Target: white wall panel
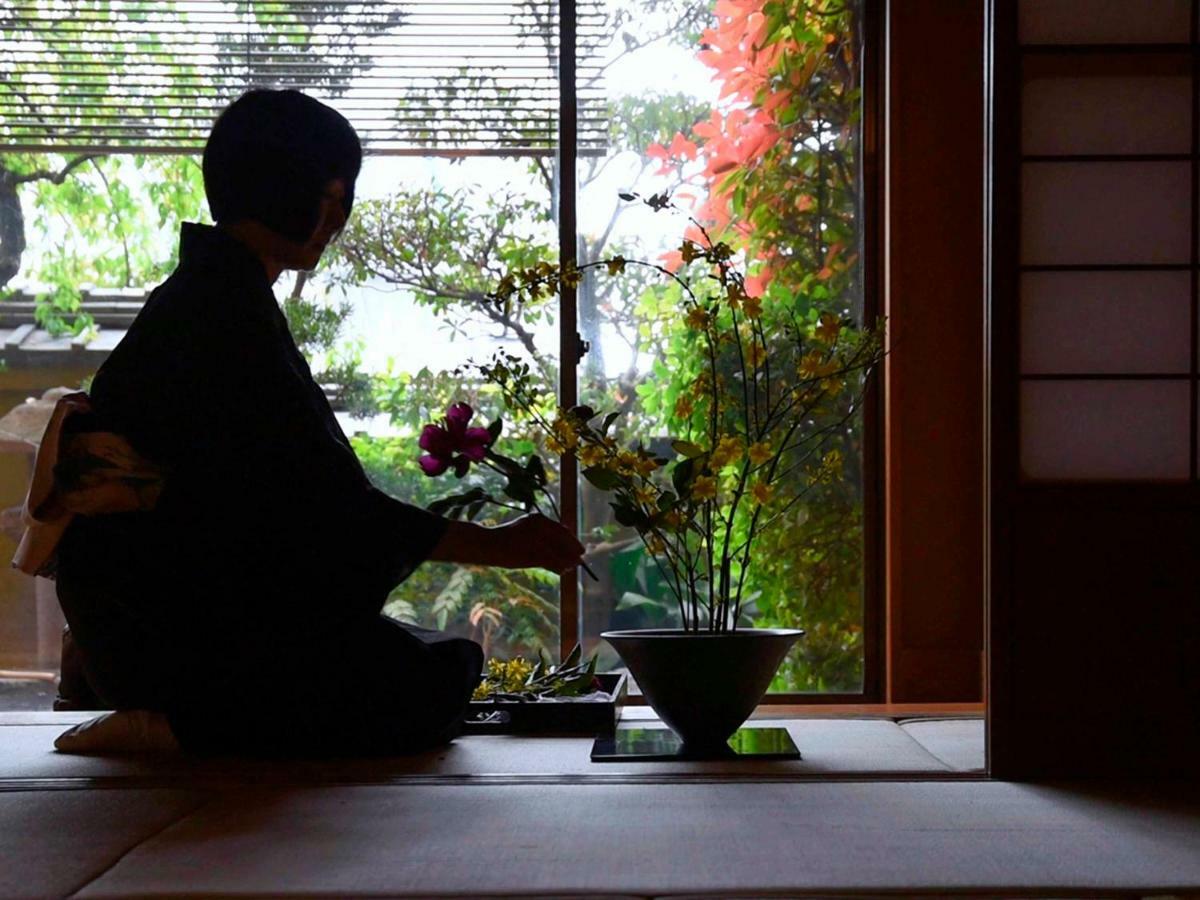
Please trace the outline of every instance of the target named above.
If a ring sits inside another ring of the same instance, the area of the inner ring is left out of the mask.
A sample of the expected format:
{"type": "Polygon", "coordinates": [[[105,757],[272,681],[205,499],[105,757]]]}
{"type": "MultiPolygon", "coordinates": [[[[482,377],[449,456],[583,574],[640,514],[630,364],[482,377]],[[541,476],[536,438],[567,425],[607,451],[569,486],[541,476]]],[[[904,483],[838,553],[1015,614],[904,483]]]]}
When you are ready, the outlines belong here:
{"type": "Polygon", "coordinates": [[[1190,388],[1187,381],[1025,381],[1020,388],[1020,448],[1022,477],[1032,480],[1185,480],[1189,475],[1190,431],[1190,388]]]}
{"type": "Polygon", "coordinates": [[[1191,354],[1190,272],[1091,271],[1087,272],[1026,272],[1021,277],[1021,366],[1023,374],[1144,373],[1189,373],[1191,354]]]}
{"type": "Polygon", "coordinates": [[[1190,262],[1190,162],[1091,162],[1087,163],[1027,163],[1022,166],[1021,233],[1021,262],[1025,264],[1154,264],[1190,262]]]}
{"type": "Polygon", "coordinates": [[[1022,98],[1022,152],[1028,154],[1150,154],[1191,153],[1192,79],[1185,77],[1034,77],[1025,83],[1022,98]]]}
{"type": "Polygon", "coordinates": [[[1190,0],[1020,0],[1018,7],[1018,34],[1021,44],[1066,43],[1165,43],[1188,42],[1190,33],[1190,0]]]}

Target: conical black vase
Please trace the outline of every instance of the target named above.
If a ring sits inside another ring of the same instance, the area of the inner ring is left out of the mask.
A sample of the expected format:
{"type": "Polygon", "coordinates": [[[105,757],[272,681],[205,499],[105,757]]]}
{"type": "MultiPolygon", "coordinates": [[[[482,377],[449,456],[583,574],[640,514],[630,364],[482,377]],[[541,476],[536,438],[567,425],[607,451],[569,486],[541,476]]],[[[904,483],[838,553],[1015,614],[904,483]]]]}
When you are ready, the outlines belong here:
{"type": "Polygon", "coordinates": [[[603,632],[601,637],[609,642],[625,662],[651,707],[682,741],[684,755],[718,754],[728,750],[727,740],[749,716],[766,691],[774,675],[792,645],[805,633],[797,629],[749,629],[725,633],[693,632],[680,629],[652,629],[603,632]]]}

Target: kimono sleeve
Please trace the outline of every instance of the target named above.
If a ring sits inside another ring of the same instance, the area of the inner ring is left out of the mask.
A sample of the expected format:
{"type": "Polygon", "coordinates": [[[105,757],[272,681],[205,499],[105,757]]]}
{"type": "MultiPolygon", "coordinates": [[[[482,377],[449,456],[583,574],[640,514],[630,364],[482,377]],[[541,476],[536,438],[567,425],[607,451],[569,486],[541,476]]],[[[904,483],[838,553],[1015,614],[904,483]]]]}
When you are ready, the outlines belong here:
{"type": "Polygon", "coordinates": [[[447,525],[441,517],[388,497],[373,487],[308,370],[294,365],[290,340],[266,317],[248,317],[232,322],[218,318],[191,321],[186,342],[177,342],[170,370],[171,398],[159,398],[160,420],[172,433],[157,442],[168,446],[175,463],[160,504],[202,552],[214,553],[233,571],[260,578],[277,571],[280,588],[295,597],[352,592],[358,579],[372,587],[372,595],[403,580],[429,555],[447,525]]]}

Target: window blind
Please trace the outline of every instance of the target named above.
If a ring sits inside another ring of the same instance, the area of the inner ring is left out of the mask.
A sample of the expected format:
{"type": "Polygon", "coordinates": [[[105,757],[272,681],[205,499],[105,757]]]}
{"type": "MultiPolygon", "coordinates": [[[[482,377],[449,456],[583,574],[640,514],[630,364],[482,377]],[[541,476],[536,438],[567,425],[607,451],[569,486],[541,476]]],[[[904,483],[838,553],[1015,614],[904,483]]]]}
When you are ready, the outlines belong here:
{"type": "MultiPolygon", "coordinates": [[[[553,152],[558,130],[558,8],[552,0],[416,2],[389,0],[0,0],[0,149],[12,151],[124,153],[199,152],[218,111],[249,87],[295,88],[331,104],[353,121],[368,153],[403,155],[545,155],[553,152]]],[[[607,124],[598,51],[605,29],[604,9],[597,0],[577,4],[578,151],[588,155],[604,153],[607,124]]]]}

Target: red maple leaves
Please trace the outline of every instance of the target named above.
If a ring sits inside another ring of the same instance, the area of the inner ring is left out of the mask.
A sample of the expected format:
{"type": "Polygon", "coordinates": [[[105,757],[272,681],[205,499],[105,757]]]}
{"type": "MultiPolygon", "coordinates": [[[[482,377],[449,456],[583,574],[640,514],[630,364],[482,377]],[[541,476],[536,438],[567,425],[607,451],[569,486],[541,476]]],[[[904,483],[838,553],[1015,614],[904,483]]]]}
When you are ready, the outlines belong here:
{"type": "MultiPolygon", "coordinates": [[[[814,14],[786,21],[767,18],[765,0],[718,0],[714,9],[716,24],[704,30],[697,58],[714,71],[713,80],[720,82],[719,102],[707,120],[696,123],[690,132],[696,143],[678,131],[668,147],[656,142],[645,149],[646,156],[660,160],[659,175],[665,175],[684,163],[699,159],[704,165],[699,175],[707,189],[707,199],[692,211],[715,235],[734,233],[752,244],[757,228],[747,209],[752,203],[785,204],[802,213],[812,206],[813,198],[798,180],[762,198],[743,190],[742,212],[734,222],[734,194],[746,181],[740,176],[770,162],[774,150],[795,140],[797,95],[817,72],[836,36],[823,33],[819,4],[792,4],[814,14]]],[[[759,262],[756,275],[746,281],[751,294],[761,293],[771,281],[773,252],[766,250],[755,255],[759,262]]],[[[673,271],[682,263],[678,250],[663,255],[664,264],[673,271]]],[[[691,199],[695,197],[679,192],[675,197],[691,199]]]]}

